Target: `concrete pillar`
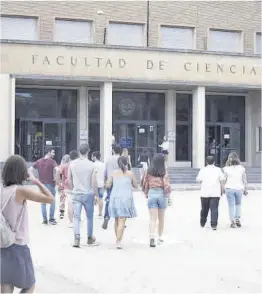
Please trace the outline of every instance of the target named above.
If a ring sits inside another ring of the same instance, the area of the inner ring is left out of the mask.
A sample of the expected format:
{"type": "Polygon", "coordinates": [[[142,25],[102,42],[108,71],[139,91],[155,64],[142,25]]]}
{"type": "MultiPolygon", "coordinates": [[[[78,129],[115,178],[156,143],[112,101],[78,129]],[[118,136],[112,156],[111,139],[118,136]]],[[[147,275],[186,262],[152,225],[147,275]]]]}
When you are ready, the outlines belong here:
{"type": "Polygon", "coordinates": [[[89,128],[88,117],[88,88],[87,88],[83,86],[79,88],[79,104],[78,102],[79,108],[78,112],[79,116],[78,121],[79,122],[78,127],[78,136],[79,140],[78,141],[78,145],[88,143],[88,136],[89,138],[88,132],[89,128]]]}
{"type": "Polygon", "coordinates": [[[192,144],[193,150],[192,154],[193,168],[202,168],[205,164],[205,125],[206,121],[205,114],[205,87],[197,87],[193,92],[193,125],[192,144]]]}
{"type": "Polygon", "coordinates": [[[173,90],[169,90],[166,92],[165,101],[165,131],[167,138],[169,141],[169,151],[168,162],[168,166],[174,166],[175,161],[176,157],[176,94],[173,90]]]}
{"type": "Polygon", "coordinates": [[[0,117],[1,121],[0,128],[0,168],[1,170],[1,165],[10,155],[14,154],[15,136],[15,79],[8,74],[0,74],[0,106],[1,104],[0,111],[0,117]]]}
{"type": "Polygon", "coordinates": [[[252,98],[250,94],[248,94],[245,98],[245,161],[247,165],[248,166],[252,166],[252,143],[253,139],[252,132],[252,98]]]}
{"type": "Polygon", "coordinates": [[[100,149],[102,160],[105,161],[111,156],[112,152],[112,83],[103,83],[100,88],[100,149]]]}

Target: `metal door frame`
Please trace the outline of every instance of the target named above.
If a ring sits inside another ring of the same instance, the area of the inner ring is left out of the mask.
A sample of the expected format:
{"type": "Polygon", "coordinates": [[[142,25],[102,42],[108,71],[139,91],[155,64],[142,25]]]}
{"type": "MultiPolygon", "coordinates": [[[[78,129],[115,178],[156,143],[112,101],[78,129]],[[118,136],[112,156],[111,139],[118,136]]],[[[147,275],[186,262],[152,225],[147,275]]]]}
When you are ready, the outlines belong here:
{"type": "MultiPolygon", "coordinates": [[[[137,127],[140,126],[153,126],[154,128],[154,139],[157,145],[157,125],[161,122],[156,121],[146,120],[114,120],[113,125],[113,130],[116,125],[134,125],[135,129],[135,136],[134,140],[135,140],[134,150],[135,158],[134,162],[137,163],[138,155],[138,148],[137,144],[138,136],[137,127]]],[[[155,151],[157,150],[157,146],[154,146],[155,151]]],[[[165,125],[164,122],[163,125],[165,125]]]]}
{"type": "MultiPolygon", "coordinates": [[[[71,120],[66,119],[44,118],[23,118],[19,119],[19,138],[21,144],[21,135],[22,135],[21,128],[21,123],[24,122],[28,122],[29,124],[29,132],[31,136],[32,134],[32,123],[35,122],[42,122],[42,130],[43,136],[42,149],[44,155],[45,146],[44,142],[46,141],[44,140],[45,134],[45,124],[57,124],[61,126],[62,126],[62,130],[61,137],[62,135],[61,142],[61,149],[62,157],[64,153],[65,155],[66,135],[66,123],[70,121],[71,120]]],[[[20,143],[20,148],[19,152],[21,155],[21,145],[20,143]]],[[[56,147],[58,146],[53,146],[56,147]]]]}
{"type": "MultiPolygon", "coordinates": [[[[219,136],[220,151],[219,158],[220,162],[220,166],[222,166],[223,162],[223,153],[221,151],[221,143],[223,142],[224,138],[224,130],[225,128],[229,128],[229,131],[233,126],[236,127],[236,126],[240,127],[240,132],[241,130],[241,124],[236,122],[237,123],[220,122],[222,123],[215,123],[209,122],[211,123],[206,123],[206,128],[209,127],[216,127],[214,128],[220,127],[220,137],[217,133],[217,131],[215,128],[215,140],[216,138],[216,141],[219,136]]],[[[240,143],[240,137],[239,139],[239,145],[240,143]]],[[[238,154],[239,156],[241,155],[239,154],[238,154]]]]}
{"type": "Polygon", "coordinates": [[[136,132],[135,137],[136,135],[135,139],[136,143],[135,151],[136,159],[138,159],[139,153],[138,155],[138,150],[139,146],[137,146],[138,136],[138,126],[146,126],[148,127],[153,126],[154,130],[153,128],[153,134],[154,140],[156,143],[156,145],[152,147],[146,146],[140,146],[143,148],[153,148],[154,150],[154,155],[157,151],[157,123],[155,122],[153,123],[141,124],[137,123],[136,126],[136,132]]]}

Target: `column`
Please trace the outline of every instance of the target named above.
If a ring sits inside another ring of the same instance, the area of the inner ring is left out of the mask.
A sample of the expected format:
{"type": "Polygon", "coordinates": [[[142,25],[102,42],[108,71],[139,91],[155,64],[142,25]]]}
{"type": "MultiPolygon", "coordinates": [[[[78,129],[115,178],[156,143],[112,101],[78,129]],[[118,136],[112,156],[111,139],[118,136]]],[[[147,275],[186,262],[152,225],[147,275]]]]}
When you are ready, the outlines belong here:
{"type": "Polygon", "coordinates": [[[206,104],[205,99],[205,87],[197,87],[193,92],[193,122],[192,147],[192,154],[193,168],[202,168],[205,164],[205,125],[206,121],[205,114],[205,108],[206,104]]]}
{"type": "Polygon", "coordinates": [[[0,112],[0,116],[1,120],[0,131],[0,170],[2,164],[8,157],[14,153],[15,137],[15,79],[8,74],[0,74],[0,105],[1,103],[0,112]]]}
{"type": "Polygon", "coordinates": [[[100,149],[102,160],[105,161],[111,156],[112,152],[112,83],[103,83],[100,88],[100,149]]]}
{"type": "Polygon", "coordinates": [[[170,145],[169,146],[168,166],[174,166],[176,155],[176,146],[175,142],[176,138],[176,95],[174,91],[170,90],[166,92],[165,101],[165,132],[170,145]]]}
{"type": "MultiPolygon", "coordinates": [[[[246,162],[248,166],[252,166],[252,143],[255,132],[252,132],[252,103],[251,94],[249,93],[245,98],[245,162],[246,162]]],[[[253,148],[254,151],[256,149],[254,148],[253,148]]]]}
{"type": "Polygon", "coordinates": [[[79,127],[78,125],[79,131],[79,141],[78,139],[79,145],[88,143],[88,132],[89,128],[88,117],[88,88],[87,88],[83,86],[79,88],[79,106],[78,110],[79,120],[79,127]]]}

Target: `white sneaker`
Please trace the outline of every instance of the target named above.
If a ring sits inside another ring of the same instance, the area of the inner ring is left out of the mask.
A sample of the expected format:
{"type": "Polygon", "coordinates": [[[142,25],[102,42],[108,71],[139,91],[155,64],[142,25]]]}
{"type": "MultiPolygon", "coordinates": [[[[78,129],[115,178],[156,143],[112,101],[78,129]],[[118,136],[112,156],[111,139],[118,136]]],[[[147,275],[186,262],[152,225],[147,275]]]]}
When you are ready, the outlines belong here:
{"type": "Polygon", "coordinates": [[[162,238],[158,238],[158,245],[160,245],[164,243],[164,239],[162,238]]]}
{"type": "Polygon", "coordinates": [[[73,223],[71,222],[70,221],[68,227],[71,228],[73,228],[73,223]]]}

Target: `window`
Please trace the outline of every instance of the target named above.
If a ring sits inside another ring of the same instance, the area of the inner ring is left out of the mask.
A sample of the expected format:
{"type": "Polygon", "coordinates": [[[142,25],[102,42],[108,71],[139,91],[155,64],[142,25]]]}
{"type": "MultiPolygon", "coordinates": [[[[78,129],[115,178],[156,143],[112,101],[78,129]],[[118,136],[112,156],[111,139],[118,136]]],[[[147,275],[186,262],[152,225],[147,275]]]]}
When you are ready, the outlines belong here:
{"type": "Polygon", "coordinates": [[[194,32],[193,28],[179,27],[173,27],[161,26],[160,35],[160,46],[165,48],[186,49],[193,49],[194,47],[194,32]]]}
{"type": "Polygon", "coordinates": [[[243,47],[242,44],[241,32],[233,31],[212,30],[210,30],[209,33],[208,50],[214,51],[229,52],[242,52],[243,47]]]}
{"type": "Polygon", "coordinates": [[[111,45],[136,46],[144,46],[144,26],[139,24],[134,24],[114,23],[110,23],[109,26],[108,34],[107,39],[107,43],[111,45]]]}
{"type": "Polygon", "coordinates": [[[64,20],[56,20],[55,25],[54,37],[54,41],[61,42],[83,43],[91,43],[92,41],[92,24],[90,21],[86,21],[64,20]]]}
{"type": "Polygon", "coordinates": [[[18,17],[12,17],[2,16],[1,19],[1,39],[18,40],[30,40],[30,41],[38,39],[37,34],[37,20],[36,18],[18,17]]]}
{"type": "Polygon", "coordinates": [[[257,145],[256,151],[258,152],[262,152],[262,127],[257,127],[257,133],[256,138],[257,136],[257,140],[256,147],[257,145]]]}
{"type": "Polygon", "coordinates": [[[261,49],[262,45],[261,47],[262,44],[261,33],[256,33],[256,50],[255,48],[256,52],[254,53],[259,54],[261,54],[262,53],[261,49]]]}

